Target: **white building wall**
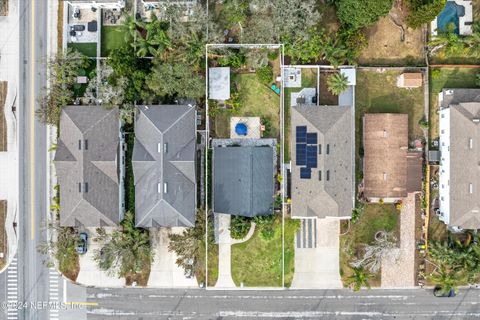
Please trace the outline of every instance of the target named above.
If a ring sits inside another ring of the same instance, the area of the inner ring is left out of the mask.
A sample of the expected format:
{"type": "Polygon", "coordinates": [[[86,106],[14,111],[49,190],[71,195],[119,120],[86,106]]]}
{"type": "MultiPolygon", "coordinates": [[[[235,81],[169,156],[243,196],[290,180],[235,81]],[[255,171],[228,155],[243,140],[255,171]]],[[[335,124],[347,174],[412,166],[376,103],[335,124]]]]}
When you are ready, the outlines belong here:
{"type": "Polygon", "coordinates": [[[450,178],[450,108],[440,110],[439,119],[440,140],[439,143],[440,147],[441,157],[440,162],[439,185],[440,209],[440,219],[448,225],[450,222],[450,184],[449,186],[450,178]]]}

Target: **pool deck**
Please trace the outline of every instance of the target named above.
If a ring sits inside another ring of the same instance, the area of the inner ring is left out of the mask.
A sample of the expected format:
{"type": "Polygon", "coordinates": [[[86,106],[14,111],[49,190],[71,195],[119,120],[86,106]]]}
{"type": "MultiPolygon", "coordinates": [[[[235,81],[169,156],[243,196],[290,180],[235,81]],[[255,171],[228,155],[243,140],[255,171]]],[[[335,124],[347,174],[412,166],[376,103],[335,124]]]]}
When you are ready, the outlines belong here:
{"type": "MultiPolygon", "coordinates": [[[[453,2],[454,2],[458,5],[463,6],[465,10],[465,14],[459,18],[459,35],[471,35],[473,32],[473,9],[471,0],[447,0],[453,2]]],[[[438,33],[437,31],[438,25],[437,20],[437,16],[431,23],[431,35],[435,37],[438,33]]]]}

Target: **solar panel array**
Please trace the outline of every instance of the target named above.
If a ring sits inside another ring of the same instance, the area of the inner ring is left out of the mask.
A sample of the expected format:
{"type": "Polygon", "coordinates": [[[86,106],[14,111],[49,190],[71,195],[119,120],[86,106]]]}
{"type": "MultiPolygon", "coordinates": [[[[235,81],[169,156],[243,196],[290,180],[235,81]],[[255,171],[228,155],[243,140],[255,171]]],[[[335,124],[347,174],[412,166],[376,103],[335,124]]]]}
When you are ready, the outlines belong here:
{"type": "Polygon", "coordinates": [[[307,133],[307,126],[296,126],[296,165],[301,167],[300,170],[300,179],[311,179],[311,168],[317,168],[318,146],[318,140],[317,133],[307,133]]]}

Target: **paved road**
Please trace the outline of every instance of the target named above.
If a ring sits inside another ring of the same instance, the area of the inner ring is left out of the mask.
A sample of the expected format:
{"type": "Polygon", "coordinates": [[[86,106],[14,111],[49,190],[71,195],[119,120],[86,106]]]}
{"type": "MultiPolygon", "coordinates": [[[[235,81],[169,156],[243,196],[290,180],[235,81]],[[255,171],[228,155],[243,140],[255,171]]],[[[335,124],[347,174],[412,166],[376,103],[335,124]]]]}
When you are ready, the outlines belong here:
{"type": "Polygon", "coordinates": [[[182,291],[178,290],[122,289],[87,289],[88,301],[99,303],[97,307],[88,307],[88,319],[102,320],[111,319],[125,320],[129,319],[225,319],[242,318],[247,319],[280,318],[290,319],[297,318],[324,319],[467,319],[480,319],[480,289],[462,290],[456,298],[435,298],[430,290],[369,290],[353,293],[347,290],[269,291],[214,291],[194,290],[182,291]]]}
{"type": "MultiPolygon", "coordinates": [[[[48,301],[50,272],[44,265],[45,257],[39,254],[37,249],[38,245],[45,242],[45,231],[41,226],[45,222],[46,202],[46,127],[37,121],[34,115],[34,111],[38,106],[36,102],[41,88],[46,87],[47,25],[47,17],[48,13],[46,0],[19,0],[20,27],[19,86],[19,146],[20,152],[19,175],[19,234],[19,245],[17,253],[18,261],[18,300],[28,303],[48,301]]],[[[18,311],[19,319],[49,319],[48,310],[36,310],[29,307],[18,311]]]]}

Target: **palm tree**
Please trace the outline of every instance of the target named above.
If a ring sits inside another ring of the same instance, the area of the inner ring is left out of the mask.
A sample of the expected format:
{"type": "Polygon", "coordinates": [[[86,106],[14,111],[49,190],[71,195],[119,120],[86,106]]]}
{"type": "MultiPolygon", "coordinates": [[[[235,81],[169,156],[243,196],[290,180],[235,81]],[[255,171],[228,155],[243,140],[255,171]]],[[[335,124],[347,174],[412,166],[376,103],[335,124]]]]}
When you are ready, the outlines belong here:
{"type": "Polygon", "coordinates": [[[348,81],[348,77],[345,75],[341,73],[336,73],[334,74],[329,76],[328,80],[327,78],[327,83],[328,89],[332,94],[337,95],[345,91],[348,87],[349,82],[348,81]]]}
{"type": "Polygon", "coordinates": [[[355,268],[352,268],[353,272],[353,274],[349,276],[346,280],[346,284],[354,290],[352,291],[358,291],[363,287],[370,289],[369,278],[370,280],[373,276],[372,275],[365,271],[363,267],[359,267],[355,268]]]}
{"type": "Polygon", "coordinates": [[[436,269],[434,273],[429,276],[430,280],[435,283],[439,286],[442,293],[449,293],[453,289],[455,292],[457,287],[461,282],[464,278],[461,272],[459,272],[452,270],[448,270],[443,264],[436,269]]]}
{"type": "Polygon", "coordinates": [[[118,31],[123,33],[124,35],[124,39],[126,43],[129,43],[135,40],[137,30],[138,26],[138,23],[133,15],[124,15],[124,20],[122,24],[120,29],[118,29],[118,31]]]}

